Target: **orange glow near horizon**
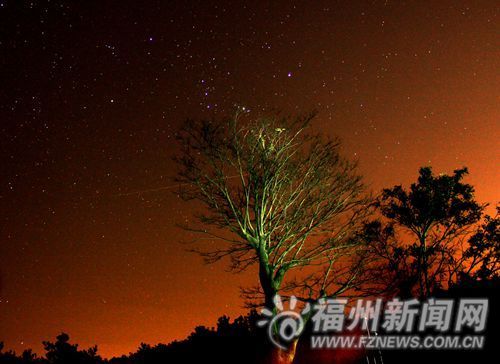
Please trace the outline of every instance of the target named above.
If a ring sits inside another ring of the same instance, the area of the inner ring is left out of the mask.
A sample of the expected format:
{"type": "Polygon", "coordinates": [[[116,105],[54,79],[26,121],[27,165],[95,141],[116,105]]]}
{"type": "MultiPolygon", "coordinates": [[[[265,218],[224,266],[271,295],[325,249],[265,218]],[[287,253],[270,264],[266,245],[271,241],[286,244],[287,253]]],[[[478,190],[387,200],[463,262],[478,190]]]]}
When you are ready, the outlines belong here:
{"type": "Polygon", "coordinates": [[[188,252],[181,242],[193,238],[175,225],[192,219],[193,206],[183,202],[172,189],[127,196],[128,192],[169,186],[175,172],[171,157],[176,153],[175,132],[187,117],[222,117],[232,112],[235,104],[248,106],[255,115],[275,109],[291,115],[316,109],[319,113],[314,127],[326,134],[341,136],[345,155],[360,162],[360,170],[372,190],[415,182],[419,167],[430,164],[437,173],[467,166],[471,174],[465,180],[475,186],[477,201],[495,204],[499,199],[499,154],[500,126],[496,8],[494,2],[446,1],[432,6],[400,3],[330,5],[326,4],[254,6],[243,9],[234,4],[221,8],[204,4],[195,9],[183,3],[150,7],[70,4],[62,15],[60,8],[34,8],[35,18],[46,16],[44,24],[34,20],[27,10],[10,4],[0,11],[11,12],[0,45],[5,58],[5,92],[0,94],[2,177],[0,196],[0,341],[18,352],[29,347],[42,354],[41,340],[53,340],[62,330],[84,349],[97,343],[101,356],[108,357],[134,352],[141,342],[152,344],[185,338],[197,325],[213,326],[223,313],[233,318],[246,312],[238,287],[257,284],[252,270],[238,275],[226,272],[226,264],[204,265],[200,257],[188,252]]]}

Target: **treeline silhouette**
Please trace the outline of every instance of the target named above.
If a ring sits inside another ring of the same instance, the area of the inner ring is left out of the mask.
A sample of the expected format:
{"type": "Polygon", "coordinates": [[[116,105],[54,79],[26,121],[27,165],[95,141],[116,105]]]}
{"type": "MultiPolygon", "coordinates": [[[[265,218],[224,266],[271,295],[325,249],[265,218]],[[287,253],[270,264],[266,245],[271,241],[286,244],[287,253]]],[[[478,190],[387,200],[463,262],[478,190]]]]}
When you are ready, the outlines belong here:
{"type": "MultiPolygon", "coordinates": [[[[454,298],[456,306],[460,298],[475,297],[489,299],[489,314],[485,336],[485,347],[480,350],[337,350],[313,350],[310,344],[311,320],[307,320],[304,332],[293,344],[293,354],[286,363],[302,364],[311,363],[387,363],[485,362],[494,355],[498,338],[498,314],[500,286],[500,205],[496,205],[496,215],[490,216],[485,213],[486,206],[475,201],[473,186],[462,181],[467,172],[466,168],[456,170],[450,175],[433,173],[431,167],[424,167],[419,170],[418,180],[407,189],[399,186],[387,189],[369,206],[375,211],[354,233],[353,239],[361,244],[356,254],[348,254],[357,283],[345,285],[349,296],[381,297],[385,299],[418,297],[422,301],[432,297],[454,298]]],[[[78,345],[71,343],[69,335],[62,333],[53,341],[43,342],[45,353],[39,357],[29,349],[19,354],[4,350],[0,342],[0,363],[19,364],[146,364],[169,363],[268,363],[269,353],[277,350],[272,347],[265,328],[258,328],[259,314],[253,309],[248,315],[239,317],[232,321],[226,316],[219,317],[215,327],[198,326],[186,339],[153,346],[144,343],[133,353],[109,359],[100,357],[97,346],[81,350],[78,345]]],[[[413,330],[412,335],[461,335],[479,334],[472,332],[418,332],[413,330]]],[[[295,282],[294,288],[313,289],[307,282],[295,282]]],[[[337,297],[337,294],[328,294],[322,289],[319,297],[337,297]]],[[[367,335],[368,333],[358,332],[353,335],[367,335]]],[[[308,298],[309,303],[318,299],[308,298]]]]}
{"type": "Polygon", "coordinates": [[[110,359],[104,359],[99,355],[97,346],[86,349],[80,349],[78,344],[71,343],[69,335],[65,333],[59,334],[54,342],[47,341],[43,342],[45,353],[43,357],[38,356],[29,349],[18,355],[12,351],[2,351],[3,343],[0,343],[0,363],[19,364],[37,363],[42,364],[105,364],[168,363],[189,363],[206,362],[229,363],[257,363],[263,350],[268,344],[262,329],[257,327],[256,322],[259,317],[257,311],[253,310],[247,315],[239,317],[232,321],[228,316],[223,316],[218,319],[216,327],[209,328],[204,326],[198,326],[185,340],[175,341],[168,344],[160,344],[153,346],[145,343],[141,344],[136,352],[110,359]]]}
{"type": "MultiPolygon", "coordinates": [[[[5,364],[126,364],[189,363],[236,363],[249,364],[262,363],[269,342],[264,329],[256,326],[260,316],[254,309],[245,316],[241,316],[231,321],[227,315],[219,318],[215,327],[198,326],[186,339],[152,346],[143,342],[134,353],[108,359],[99,356],[97,346],[86,349],[79,348],[78,344],[72,343],[68,334],[63,333],[57,336],[54,342],[49,341],[43,342],[45,352],[44,356],[38,356],[29,349],[19,354],[3,350],[3,343],[0,343],[0,363],[5,364]]],[[[498,342],[498,311],[500,287],[500,280],[494,279],[489,281],[465,280],[447,290],[436,292],[436,297],[456,298],[469,297],[488,297],[490,306],[487,327],[484,333],[486,340],[484,349],[480,350],[388,350],[384,351],[326,350],[318,350],[310,349],[307,331],[300,339],[294,363],[298,364],[315,363],[403,363],[441,363],[445,362],[454,363],[486,362],[496,351],[495,346],[498,342]]],[[[465,332],[461,335],[473,334],[471,332],[465,332]]],[[[436,335],[437,333],[423,333],[436,335]]]]}

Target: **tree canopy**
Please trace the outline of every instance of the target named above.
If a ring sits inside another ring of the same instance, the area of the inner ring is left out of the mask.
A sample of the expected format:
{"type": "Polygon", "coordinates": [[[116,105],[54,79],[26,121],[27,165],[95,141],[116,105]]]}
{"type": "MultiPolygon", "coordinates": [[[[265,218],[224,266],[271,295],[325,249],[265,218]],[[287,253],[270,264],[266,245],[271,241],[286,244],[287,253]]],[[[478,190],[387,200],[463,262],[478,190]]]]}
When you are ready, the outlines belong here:
{"type": "MultiPolygon", "coordinates": [[[[384,190],[375,204],[383,219],[370,222],[365,229],[365,237],[369,243],[372,257],[378,258],[379,264],[372,267],[372,275],[367,275],[379,284],[379,289],[398,290],[400,294],[407,295],[429,296],[436,288],[446,287],[457,278],[457,274],[464,269],[464,264],[470,266],[470,262],[466,264],[466,260],[476,254],[484,254],[484,249],[463,253],[467,247],[467,242],[481,218],[485,207],[477,202],[474,197],[474,187],[462,181],[468,172],[466,168],[456,170],[450,175],[444,174],[434,175],[430,167],[422,167],[419,172],[418,180],[407,191],[400,185],[384,190]]],[[[477,246],[483,238],[476,234],[477,246]]]]}
{"type": "Polygon", "coordinates": [[[314,114],[296,118],[280,118],[276,117],[252,119],[245,113],[239,112],[233,118],[218,121],[212,120],[188,121],[177,137],[182,149],[176,160],[179,166],[178,182],[185,187],[181,190],[183,198],[198,200],[205,208],[196,216],[201,226],[186,226],[189,230],[206,234],[220,242],[219,246],[201,252],[209,263],[229,256],[234,270],[243,270],[254,264],[259,265],[259,293],[263,294],[265,306],[274,309],[273,298],[278,293],[291,292],[305,299],[317,299],[321,297],[338,295],[350,287],[357,273],[352,266],[337,263],[360,244],[350,238],[367,211],[363,207],[367,204],[362,181],[356,170],[356,165],[341,156],[339,140],[312,133],[311,124],[314,114]],[[287,273],[302,269],[304,274],[300,281],[286,280],[287,273]]]}

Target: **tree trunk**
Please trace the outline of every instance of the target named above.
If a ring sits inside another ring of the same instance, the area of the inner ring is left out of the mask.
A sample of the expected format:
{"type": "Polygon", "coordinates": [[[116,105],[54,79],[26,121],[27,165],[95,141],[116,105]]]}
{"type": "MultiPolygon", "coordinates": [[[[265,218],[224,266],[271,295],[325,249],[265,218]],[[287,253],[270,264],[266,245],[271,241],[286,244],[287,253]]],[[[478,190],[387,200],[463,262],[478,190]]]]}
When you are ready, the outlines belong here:
{"type": "Polygon", "coordinates": [[[270,353],[269,351],[267,359],[264,364],[292,364],[295,357],[297,345],[298,340],[294,340],[286,350],[273,346],[270,349],[270,353]]]}
{"type": "Polygon", "coordinates": [[[265,263],[261,261],[259,268],[259,278],[262,289],[264,293],[265,303],[265,307],[269,309],[273,313],[275,309],[273,300],[277,292],[274,286],[274,283],[272,279],[272,275],[269,271],[269,267],[265,263]]]}

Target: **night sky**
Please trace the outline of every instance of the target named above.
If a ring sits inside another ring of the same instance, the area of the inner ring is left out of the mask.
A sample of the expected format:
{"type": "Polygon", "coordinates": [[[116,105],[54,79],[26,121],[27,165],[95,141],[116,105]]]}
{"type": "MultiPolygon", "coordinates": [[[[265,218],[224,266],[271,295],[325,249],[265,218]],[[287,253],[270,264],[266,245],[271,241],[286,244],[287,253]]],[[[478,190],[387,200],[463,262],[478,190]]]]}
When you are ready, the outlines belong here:
{"type": "Polygon", "coordinates": [[[265,2],[242,2],[92,1],[0,1],[0,337],[8,348],[41,350],[41,343],[64,331],[83,347],[98,343],[102,356],[132,352],[141,341],[153,344],[183,338],[197,325],[214,325],[217,316],[245,313],[238,286],[256,283],[251,271],[241,276],[225,272],[225,264],[205,266],[200,257],[187,252],[181,241],[192,238],[174,225],[189,221],[191,208],[178,197],[171,178],[176,171],[171,159],[176,150],[175,132],[186,118],[229,116],[237,106],[246,106],[255,117],[267,112],[294,114],[318,109],[317,131],[342,137],[345,156],[360,160],[360,170],[373,190],[415,180],[419,166],[431,164],[437,173],[468,165],[471,173],[467,181],[475,185],[479,202],[499,201],[499,42],[498,1],[425,1],[265,2]]]}

